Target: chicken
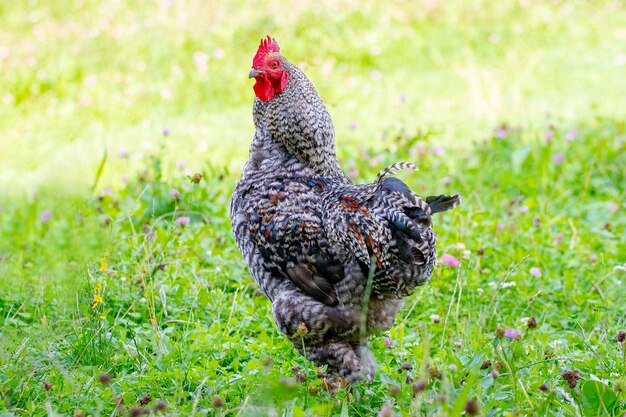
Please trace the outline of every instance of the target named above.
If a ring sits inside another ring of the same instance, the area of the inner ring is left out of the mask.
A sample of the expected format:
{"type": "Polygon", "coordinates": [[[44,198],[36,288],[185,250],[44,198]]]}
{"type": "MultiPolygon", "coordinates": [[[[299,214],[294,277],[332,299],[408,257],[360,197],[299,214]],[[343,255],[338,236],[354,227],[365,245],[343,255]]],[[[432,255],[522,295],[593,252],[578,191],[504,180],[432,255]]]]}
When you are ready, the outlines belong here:
{"type": "Polygon", "coordinates": [[[328,370],[350,381],[375,377],[375,362],[367,345],[372,329],[389,330],[406,297],[418,286],[427,283],[436,263],[436,238],[431,226],[431,215],[457,206],[461,200],[458,195],[443,195],[422,199],[398,179],[390,176],[396,169],[416,168],[410,163],[397,163],[382,171],[372,184],[353,184],[343,173],[336,158],[332,120],[314,87],[302,72],[281,55],[276,41],[268,37],[262,40],[254,59],[250,77],[255,79],[253,117],[256,130],[242,177],[235,187],[231,203],[231,221],[235,237],[252,276],[272,303],[275,323],[299,352],[318,365],[328,365],[328,370]]]}

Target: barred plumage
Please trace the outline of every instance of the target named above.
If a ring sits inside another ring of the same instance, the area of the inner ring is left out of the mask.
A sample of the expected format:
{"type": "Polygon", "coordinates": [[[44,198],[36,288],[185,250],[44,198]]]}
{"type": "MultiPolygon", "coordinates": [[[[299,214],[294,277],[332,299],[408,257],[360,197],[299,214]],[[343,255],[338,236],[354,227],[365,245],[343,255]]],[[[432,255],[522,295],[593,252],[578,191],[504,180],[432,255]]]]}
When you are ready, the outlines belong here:
{"type": "Polygon", "coordinates": [[[389,175],[393,175],[401,170],[408,169],[413,171],[417,171],[419,169],[412,163],[408,162],[404,162],[400,161],[402,162],[397,162],[385,168],[378,173],[376,177],[375,183],[380,184],[383,178],[389,175]]]}
{"type": "Polygon", "coordinates": [[[458,195],[421,198],[398,179],[390,176],[399,169],[417,169],[413,164],[404,162],[394,164],[381,171],[373,184],[352,184],[344,175],[335,156],[334,132],[330,116],[309,80],[278,52],[278,45],[269,38],[259,47],[250,76],[256,79],[253,118],[256,130],[242,177],[235,188],[231,204],[231,219],[236,240],[252,275],[272,303],[276,325],[294,344],[295,348],[311,360],[350,380],[374,376],[375,363],[367,345],[371,329],[389,330],[405,296],[428,281],[436,262],[435,235],[431,228],[431,214],[455,207],[461,201],[458,195]]]}

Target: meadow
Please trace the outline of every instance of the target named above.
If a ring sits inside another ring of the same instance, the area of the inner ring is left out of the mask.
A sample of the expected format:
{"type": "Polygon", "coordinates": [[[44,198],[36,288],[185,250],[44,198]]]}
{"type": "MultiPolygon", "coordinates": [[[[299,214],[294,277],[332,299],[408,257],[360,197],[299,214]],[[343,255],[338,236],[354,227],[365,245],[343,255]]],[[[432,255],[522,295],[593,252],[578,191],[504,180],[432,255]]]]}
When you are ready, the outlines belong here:
{"type": "Polygon", "coordinates": [[[0,4],[0,416],[134,416],[144,414],[176,416],[622,416],[626,411],[626,169],[626,9],[621,1],[421,1],[253,2],[175,1],[19,0],[0,4]],[[376,380],[330,391],[318,369],[299,355],[273,325],[270,304],[250,277],[233,239],[228,218],[229,197],[245,160],[254,129],[251,116],[252,82],[246,77],[260,37],[274,35],[286,56],[305,70],[328,107],[335,123],[339,160],[354,182],[370,182],[382,167],[399,160],[414,161],[420,171],[398,175],[421,195],[458,191],[464,198],[459,208],[434,218],[442,261],[428,284],[409,297],[392,330],[371,339],[379,370],[376,380]]]}

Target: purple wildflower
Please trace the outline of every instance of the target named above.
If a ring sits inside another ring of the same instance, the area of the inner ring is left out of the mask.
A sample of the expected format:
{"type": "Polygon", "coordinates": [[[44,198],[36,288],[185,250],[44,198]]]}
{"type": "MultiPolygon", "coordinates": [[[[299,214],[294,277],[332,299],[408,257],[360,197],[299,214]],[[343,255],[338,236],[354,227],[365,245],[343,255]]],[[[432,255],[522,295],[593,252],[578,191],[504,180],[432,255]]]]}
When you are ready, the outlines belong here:
{"type": "Polygon", "coordinates": [[[436,146],[431,149],[431,151],[432,153],[437,156],[440,156],[444,155],[445,151],[445,149],[441,146],[436,146]]]}
{"type": "Polygon", "coordinates": [[[461,267],[460,266],[460,261],[455,257],[449,254],[444,254],[440,257],[440,261],[444,264],[450,267],[457,268],[461,267]]]}
{"type": "Polygon", "coordinates": [[[49,210],[45,210],[39,213],[39,215],[40,221],[43,223],[50,221],[52,218],[52,212],[49,210]]]}
{"type": "Polygon", "coordinates": [[[121,180],[125,182],[128,181],[129,177],[128,174],[122,174],[120,178],[121,178],[121,180]]]}
{"type": "Polygon", "coordinates": [[[560,153],[553,155],[553,162],[555,165],[559,165],[565,162],[565,155],[561,153],[560,153]]]}
{"type": "Polygon", "coordinates": [[[123,158],[127,158],[129,155],[129,153],[127,149],[123,148],[121,148],[118,153],[119,157],[123,158]]]}
{"type": "Polygon", "coordinates": [[[542,276],[542,272],[541,272],[540,268],[536,267],[531,267],[529,271],[532,276],[538,278],[539,278],[542,276]]]}
{"type": "Polygon", "coordinates": [[[170,193],[172,197],[177,198],[180,196],[180,192],[176,189],[174,188],[170,190],[170,193]]]}
{"type": "Polygon", "coordinates": [[[504,139],[508,136],[509,130],[506,126],[504,126],[497,128],[494,132],[494,137],[497,139],[504,139]]]}
{"type": "Polygon", "coordinates": [[[183,160],[179,160],[177,163],[177,168],[180,169],[184,169],[186,165],[185,161],[183,160]]]}
{"type": "Polygon", "coordinates": [[[111,187],[108,186],[103,189],[103,194],[107,196],[111,196],[113,195],[113,191],[112,191],[111,187]]]}
{"type": "Polygon", "coordinates": [[[175,224],[181,226],[185,226],[189,224],[190,220],[190,218],[185,216],[181,216],[183,217],[180,217],[175,220],[175,224]]]}
{"type": "Polygon", "coordinates": [[[513,329],[506,329],[504,332],[504,337],[511,340],[521,338],[521,336],[513,329]]]}
{"type": "Polygon", "coordinates": [[[554,138],[554,132],[551,130],[547,130],[544,136],[544,138],[547,142],[551,142],[554,138]]]}
{"type": "Polygon", "coordinates": [[[451,364],[447,367],[452,371],[453,371],[453,372],[457,370],[457,366],[455,364],[451,364]]]}
{"type": "Polygon", "coordinates": [[[575,140],[576,136],[577,136],[576,131],[572,130],[571,130],[566,133],[565,138],[567,141],[571,141],[575,140]]]}
{"type": "Polygon", "coordinates": [[[538,217],[534,217],[532,221],[533,221],[533,225],[536,227],[539,227],[541,224],[541,219],[538,217]]]}
{"type": "Polygon", "coordinates": [[[498,377],[499,376],[499,372],[497,370],[493,369],[491,372],[492,379],[493,377],[494,379],[498,377]]]}
{"type": "Polygon", "coordinates": [[[387,403],[383,404],[378,414],[378,417],[393,417],[393,410],[391,406],[387,403]]]}
{"type": "Polygon", "coordinates": [[[451,182],[451,177],[449,176],[447,176],[442,179],[442,183],[445,185],[449,185],[451,182]]]}
{"type": "Polygon", "coordinates": [[[519,207],[518,211],[523,214],[528,212],[529,210],[528,206],[524,205],[519,207]]]}
{"type": "Polygon", "coordinates": [[[384,338],[385,343],[385,347],[391,349],[395,347],[395,345],[391,338],[387,337],[384,338]]]}
{"type": "Polygon", "coordinates": [[[351,121],[349,125],[349,128],[353,130],[357,129],[358,125],[356,121],[351,121]]]}
{"type": "Polygon", "coordinates": [[[162,132],[163,136],[169,136],[170,132],[169,128],[163,128],[162,132]]]}

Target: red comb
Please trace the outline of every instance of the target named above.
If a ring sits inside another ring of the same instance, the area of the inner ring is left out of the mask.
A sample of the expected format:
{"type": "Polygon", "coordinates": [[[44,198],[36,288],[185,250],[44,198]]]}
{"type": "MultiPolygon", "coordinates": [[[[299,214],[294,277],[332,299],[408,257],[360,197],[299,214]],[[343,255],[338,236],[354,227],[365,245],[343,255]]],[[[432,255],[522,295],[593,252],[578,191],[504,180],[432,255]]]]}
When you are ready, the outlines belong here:
{"type": "Polygon", "coordinates": [[[268,53],[273,52],[280,53],[280,48],[275,40],[268,35],[266,39],[261,39],[259,47],[255,56],[253,60],[253,67],[263,66],[264,56],[268,53]]]}

